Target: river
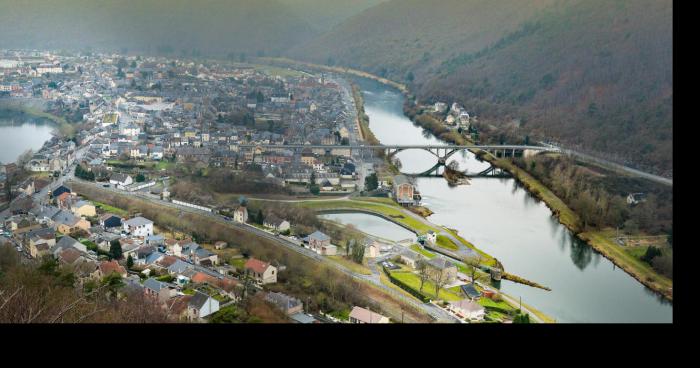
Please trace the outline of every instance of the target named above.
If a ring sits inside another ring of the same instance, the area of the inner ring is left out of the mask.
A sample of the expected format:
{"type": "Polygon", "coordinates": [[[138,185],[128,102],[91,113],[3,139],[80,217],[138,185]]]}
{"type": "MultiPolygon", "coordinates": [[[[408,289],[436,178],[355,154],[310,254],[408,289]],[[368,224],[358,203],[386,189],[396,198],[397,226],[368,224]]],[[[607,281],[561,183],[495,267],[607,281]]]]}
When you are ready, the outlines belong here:
{"type": "MultiPolygon", "coordinates": [[[[570,231],[560,224],[546,205],[531,195],[512,178],[474,178],[469,185],[450,187],[443,178],[420,178],[417,182],[424,204],[435,212],[428,220],[458,230],[460,235],[502,262],[508,272],[550,287],[552,291],[546,291],[506,281],[501,282],[501,290],[555,318],[559,322],[623,322],[672,322],[672,303],[666,300],[645,287],[583,242],[574,237],[570,231]]],[[[361,79],[356,81],[362,89],[371,129],[380,142],[386,144],[446,144],[412,123],[403,113],[403,97],[398,91],[371,80],[361,79]]],[[[436,163],[436,158],[426,151],[412,150],[396,154],[402,163],[402,171],[411,173],[425,171],[436,163]]],[[[359,223],[358,229],[370,232],[387,221],[373,216],[362,215],[358,218],[345,218],[340,213],[332,217],[347,223],[359,223]]],[[[463,171],[478,172],[488,167],[488,163],[478,161],[471,153],[465,152],[454,156],[463,171]]],[[[381,237],[392,238],[384,230],[381,237]]],[[[401,239],[402,233],[393,236],[401,239]]]]}
{"type": "Polygon", "coordinates": [[[42,147],[44,143],[52,137],[51,133],[54,129],[53,124],[43,119],[38,119],[27,116],[0,116],[0,163],[6,163],[15,162],[22,153],[29,149],[36,151],[42,147]]]}

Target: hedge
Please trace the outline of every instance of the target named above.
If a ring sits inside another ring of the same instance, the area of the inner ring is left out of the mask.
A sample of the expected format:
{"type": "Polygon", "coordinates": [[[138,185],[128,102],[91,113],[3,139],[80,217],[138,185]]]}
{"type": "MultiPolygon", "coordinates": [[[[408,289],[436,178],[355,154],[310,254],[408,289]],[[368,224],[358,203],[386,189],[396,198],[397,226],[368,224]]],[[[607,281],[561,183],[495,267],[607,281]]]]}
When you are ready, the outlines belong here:
{"type": "Polygon", "coordinates": [[[388,277],[391,282],[420,300],[425,303],[429,302],[429,298],[425,297],[424,295],[407,285],[401,281],[393,277],[391,273],[387,271],[386,267],[382,267],[383,270],[388,277]]]}

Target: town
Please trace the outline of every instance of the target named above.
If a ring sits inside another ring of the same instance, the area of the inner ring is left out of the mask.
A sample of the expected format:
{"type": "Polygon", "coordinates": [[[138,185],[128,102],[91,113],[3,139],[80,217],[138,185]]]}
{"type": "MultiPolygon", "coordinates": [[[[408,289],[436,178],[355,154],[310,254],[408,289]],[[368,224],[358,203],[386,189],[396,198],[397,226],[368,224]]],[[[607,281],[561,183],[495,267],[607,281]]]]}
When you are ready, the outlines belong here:
{"type": "MultiPolygon", "coordinates": [[[[58,126],[57,133],[36,152],[27,151],[14,163],[0,166],[0,205],[1,243],[13,244],[26,263],[52,259],[74,272],[80,288],[118,276],[123,281],[122,296],[129,290],[149,296],[167,310],[174,321],[213,321],[229,308],[252,296],[273,306],[289,321],[301,323],[384,323],[400,321],[358,304],[340,313],[314,306],[274,286],[289,266],[278,259],[260,259],[233,250],[236,239],[217,239],[160,226],[143,214],[101,203],[89,193],[94,191],[151,201],[185,212],[196,212],[274,241],[312,259],[330,264],[355,278],[374,283],[403,302],[442,322],[522,321],[536,316],[524,313],[496,290],[476,281],[482,276],[500,280],[502,268],[495,259],[470,264],[444,246],[477,255],[446,230],[428,228],[415,240],[401,244],[360,234],[351,240],[326,234],[334,229],[333,224],[314,225],[270,208],[252,211],[241,191],[269,200],[294,196],[342,198],[368,192],[385,197],[402,211],[420,211],[420,192],[411,178],[389,170],[381,157],[344,148],[365,141],[350,82],[338,75],[233,63],[199,62],[150,57],[111,55],[65,56],[51,53],[7,51],[0,58],[0,90],[19,110],[36,109],[49,112],[58,126]],[[338,148],[269,148],[273,145],[333,146],[338,148]],[[355,270],[366,267],[371,277],[355,270]]],[[[469,135],[470,114],[454,103],[444,123],[469,135]]],[[[439,102],[434,107],[435,113],[446,113],[447,105],[439,102]]]]}

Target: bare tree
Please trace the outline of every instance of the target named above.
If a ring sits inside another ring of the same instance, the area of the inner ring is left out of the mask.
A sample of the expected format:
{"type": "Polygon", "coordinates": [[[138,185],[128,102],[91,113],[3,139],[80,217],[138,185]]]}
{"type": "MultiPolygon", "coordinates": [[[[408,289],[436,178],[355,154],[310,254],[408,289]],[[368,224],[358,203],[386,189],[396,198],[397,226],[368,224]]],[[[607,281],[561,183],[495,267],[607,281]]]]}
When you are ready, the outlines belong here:
{"type": "Polygon", "coordinates": [[[421,293],[424,286],[425,281],[427,281],[430,277],[430,270],[427,264],[427,263],[422,260],[420,260],[419,262],[418,260],[417,268],[420,280],[420,288],[419,290],[421,293]]]}
{"type": "Polygon", "coordinates": [[[32,149],[28,149],[18,156],[16,163],[18,168],[24,168],[25,165],[30,161],[34,154],[32,149]]]}
{"type": "Polygon", "coordinates": [[[433,276],[433,280],[435,287],[435,295],[436,299],[439,298],[439,291],[447,284],[448,280],[447,275],[443,271],[438,269],[434,269],[433,276]]]}
{"type": "Polygon", "coordinates": [[[473,283],[477,282],[481,276],[480,271],[480,267],[483,259],[481,255],[477,253],[476,255],[472,256],[463,257],[463,261],[467,266],[469,270],[470,277],[473,283]]]}

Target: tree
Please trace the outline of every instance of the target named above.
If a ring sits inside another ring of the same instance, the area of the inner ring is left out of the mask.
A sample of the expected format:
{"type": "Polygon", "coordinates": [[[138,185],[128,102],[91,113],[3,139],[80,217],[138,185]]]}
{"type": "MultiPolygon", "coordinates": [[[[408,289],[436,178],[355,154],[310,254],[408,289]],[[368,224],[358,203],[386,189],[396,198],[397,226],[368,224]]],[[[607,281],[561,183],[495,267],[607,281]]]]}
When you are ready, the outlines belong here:
{"type": "Polygon", "coordinates": [[[427,281],[430,277],[430,270],[426,262],[422,260],[420,260],[417,265],[417,268],[420,280],[420,287],[419,291],[422,292],[424,285],[425,281],[427,281]]]}
{"type": "Polygon", "coordinates": [[[312,184],[310,188],[310,192],[315,195],[319,195],[320,193],[320,189],[319,185],[315,184],[312,184]]]}
{"type": "Polygon", "coordinates": [[[145,176],[141,173],[140,173],[135,177],[135,181],[138,182],[144,182],[146,180],[145,176]]]}
{"type": "Polygon", "coordinates": [[[643,261],[651,265],[655,257],[661,256],[661,250],[657,247],[653,246],[649,246],[646,251],[644,255],[641,258],[643,261]]]}
{"type": "Polygon", "coordinates": [[[131,269],[133,266],[134,262],[131,254],[128,255],[126,266],[127,264],[127,269],[131,269]]]}
{"type": "Polygon", "coordinates": [[[119,240],[115,239],[110,242],[109,258],[113,259],[121,259],[122,257],[122,248],[119,240]]]}
{"type": "Polygon", "coordinates": [[[310,177],[309,181],[310,185],[315,185],[316,183],[316,178],[315,171],[312,171],[310,177]]]}
{"type": "Polygon", "coordinates": [[[480,266],[482,261],[482,257],[478,253],[474,256],[471,256],[463,258],[463,262],[467,265],[472,283],[475,283],[480,277],[480,266]]]}
{"type": "Polygon", "coordinates": [[[370,191],[372,190],[376,190],[378,187],[378,178],[376,173],[372,173],[372,174],[366,177],[365,178],[365,189],[370,191]]]}
{"type": "Polygon", "coordinates": [[[355,263],[362,264],[363,258],[364,260],[365,247],[363,243],[361,242],[357,242],[357,241],[353,243],[352,250],[352,259],[355,263]]]}
{"type": "Polygon", "coordinates": [[[18,167],[22,167],[22,168],[30,161],[33,156],[33,150],[31,149],[27,149],[29,150],[24,151],[17,159],[16,163],[18,167]]]}
{"type": "Polygon", "coordinates": [[[518,312],[513,320],[513,323],[528,324],[530,323],[529,314],[525,313],[522,313],[519,309],[518,312]]]}
{"type": "Polygon", "coordinates": [[[433,277],[432,280],[434,282],[435,290],[435,297],[438,298],[439,294],[439,292],[446,284],[448,280],[445,274],[446,273],[441,270],[437,269],[434,269],[432,273],[431,271],[433,277]]]}

